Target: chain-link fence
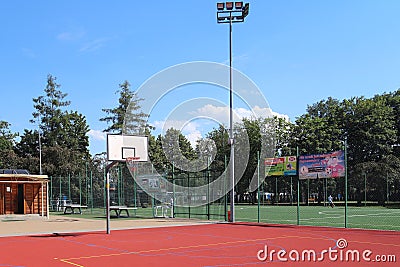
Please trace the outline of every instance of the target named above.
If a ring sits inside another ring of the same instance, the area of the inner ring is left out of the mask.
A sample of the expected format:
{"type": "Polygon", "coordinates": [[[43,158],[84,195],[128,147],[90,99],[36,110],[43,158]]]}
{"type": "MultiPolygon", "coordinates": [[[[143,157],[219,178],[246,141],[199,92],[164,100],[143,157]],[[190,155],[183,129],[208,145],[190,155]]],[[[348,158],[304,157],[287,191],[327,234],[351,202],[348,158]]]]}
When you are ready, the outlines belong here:
{"type": "Polygon", "coordinates": [[[359,228],[400,230],[400,178],[398,173],[389,170],[385,171],[378,169],[370,168],[369,172],[348,164],[348,177],[299,180],[298,176],[280,176],[266,177],[259,189],[255,194],[256,201],[251,201],[251,192],[246,196],[237,196],[236,221],[248,221],[268,223],[289,224],[323,226],[359,228]],[[333,205],[328,202],[331,197],[333,205]]]}
{"type": "MultiPolygon", "coordinates": [[[[347,177],[332,178],[300,179],[296,176],[274,176],[261,179],[259,189],[254,192],[244,192],[236,189],[235,203],[235,221],[303,225],[400,230],[400,178],[397,172],[390,169],[382,169],[375,165],[348,163],[347,168],[347,177]],[[334,206],[329,205],[330,196],[334,206]]],[[[135,180],[126,167],[122,164],[110,170],[110,205],[122,205],[132,207],[137,207],[136,216],[140,218],[152,218],[160,216],[217,220],[228,220],[229,200],[226,187],[229,183],[223,168],[218,171],[212,167],[198,172],[186,172],[173,169],[161,176],[155,172],[151,164],[140,166],[142,175],[135,180]],[[157,186],[156,191],[152,191],[145,185],[155,179],[157,186]],[[215,186],[214,182],[221,177],[226,184],[221,187],[215,186]]],[[[60,177],[49,177],[50,210],[61,212],[66,202],[88,206],[84,213],[104,218],[106,202],[105,193],[105,173],[88,172],[82,176],[71,175],[60,177]]],[[[264,173],[264,165],[260,163],[258,173],[264,173]]]]}
{"type": "MultiPolygon", "coordinates": [[[[193,172],[174,171],[161,176],[148,164],[139,164],[139,176],[135,171],[131,174],[125,166],[122,164],[110,169],[110,206],[119,206],[136,207],[135,214],[137,218],[172,217],[217,220],[225,220],[227,215],[226,206],[226,196],[221,190],[216,190],[211,184],[220,176],[220,172],[208,170],[193,172]],[[192,190],[201,185],[205,190],[192,190]],[[148,184],[154,182],[155,187],[149,189],[148,184]],[[135,180],[133,175],[138,175],[135,180]]],[[[50,211],[61,213],[65,211],[65,206],[72,204],[78,204],[85,207],[84,214],[100,218],[106,216],[106,178],[105,173],[88,172],[86,176],[77,176],[71,175],[60,177],[50,177],[49,194],[50,211]]]]}

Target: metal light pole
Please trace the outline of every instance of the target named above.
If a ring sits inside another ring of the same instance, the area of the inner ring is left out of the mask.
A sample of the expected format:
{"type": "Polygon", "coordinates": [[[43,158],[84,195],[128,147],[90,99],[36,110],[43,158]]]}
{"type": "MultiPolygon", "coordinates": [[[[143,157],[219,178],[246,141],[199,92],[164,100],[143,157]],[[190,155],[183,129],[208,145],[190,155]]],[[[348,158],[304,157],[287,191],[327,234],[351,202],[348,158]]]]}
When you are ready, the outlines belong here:
{"type": "Polygon", "coordinates": [[[40,126],[41,120],[40,115],[39,113],[38,128],[38,135],[39,151],[39,174],[42,175],[42,154],[41,141],[40,126]]]}
{"type": "Polygon", "coordinates": [[[235,187],[234,168],[234,145],[233,122],[233,100],[232,67],[232,23],[243,22],[245,18],[249,12],[249,3],[243,4],[243,2],[221,2],[217,4],[217,23],[229,23],[229,49],[230,79],[229,83],[230,89],[230,112],[229,116],[230,120],[229,145],[231,146],[230,151],[230,162],[231,160],[230,169],[231,182],[230,201],[230,215],[229,222],[235,222],[234,203],[235,192],[234,185],[235,187]]]}
{"type": "Polygon", "coordinates": [[[38,133],[39,141],[38,139],[39,145],[39,174],[42,175],[42,154],[41,141],[40,126],[39,128],[38,133]]]}

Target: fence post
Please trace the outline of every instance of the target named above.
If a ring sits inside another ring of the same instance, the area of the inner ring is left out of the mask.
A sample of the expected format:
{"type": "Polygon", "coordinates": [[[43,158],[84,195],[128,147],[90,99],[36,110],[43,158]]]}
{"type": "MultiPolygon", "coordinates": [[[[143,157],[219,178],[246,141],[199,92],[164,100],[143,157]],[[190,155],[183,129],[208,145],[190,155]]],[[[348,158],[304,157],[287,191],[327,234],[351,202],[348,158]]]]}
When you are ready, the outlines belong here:
{"type": "Polygon", "coordinates": [[[50,185],[51,183],[50,190],[50,198],[51,202],[50,202],[52,205],[52,210],[53,208],[53,203],[54,205],[53,196],[52,190],[53,184],[52,176],[50,176],[50,185]]]}
{"type": "Polygon", "coordinates": [[[278,187],[278,181],[276,176],[275,181],[275,198],[276,204],[277,206],[279,202],[278,187]]]}
{"type": "Polygon", "coordinates": [[[257,151],[257,184],[258,206],[258,223],[260,223],[260,153],[261,152],[257,151]]]}
{"type": "Polygon", "coordinates": [[[310,194],[309,183],[310,179],[307,179],[307,195],[306,199],[307,203],[307,206],[309,206],[309,200],[310,194]]]}
{"type": "Polygon", "coordinates": [[[345,224],[345,228],[347,228],[347,208],[348,190],[348,178],[347,161],[347,137],[345,137],[344,145],[345,155],[345,224]]]}
{"type": "Polygon", "coordinates": [[[93,182],[92,175],[92,171],[90,171],[90,185],[91,201],[91,213],[93,213],[93,182]]]}
{"type": "Polygon", "coordinates": [[[79,174],[79,205],[82,205],[82,194],[81,181],[82,183],[81,179],[81,175],[79,172],[78,176],[79,174]]]}
{"type": "MultiPolygon", "coordinates": [[[[88,187],[88,163],[89,162],[85,161],[85,177],[86,189],[85,187],[86,191],[87,191],[88,187]]],[[[86,205],[88,205],[88,192],[85,193],[87,193],[86,201],[86,205]]],[[[107,178],[105,177],[104,177],[105,179],[107,178]]],[[[105,205],[106,207],[106,202],[105,205]]]]}
{"type": "Polygon", "coordinates": [[[133,187],[134,185],[134,207],[137,207],[137,190],[136,175],[136,170],[134,170],[134,179],[133,183],[134,181],[133,187]]]}
{"type": "Polygon", "coordinates": [[[209,198],[210,190],[210,160],[208,156],[207,159],[207,217],[209,221],[210,219],[210,201],[209,203],[210,196],[209,198]]]}
{"type": "Polygon", "coordinates": [[[297,183],[297,225],[300,225],[300,180],[298,176],[297,183]]]}
{"type": "Polygon", "coordinates": [[[297,202],[297,225],[301,224],[300,223],[300,213],[299,215],[300,209],[300,187],[299,170],[299,149],[300,148],[296,147],[296,155],[297,165],[296,163],[297,169],[297,202]]]}
{"type": "Polygon", "coordinates": [[[175,180],[174,171],[172,174],[172,186],[173,191],[172,204],[171,202],[172,206],[172,210],[173,218],[175,218],[175,205],[176,201],[175,196],[175,180]]]}
{"type": "Polygon", "coordinates": [[[72,201],[71,196],[71,176],[69,172],[68,174],[68,200],[72,201]]]}
{"type": "MultiPolygon", "coordinates": [[[[89,190],[88,177],[87,168],[85,171],[85,183],[86,199],[86,205],[89,205],[89,190]]],[[[106,185],[106,171],[105,173],[105,187],[106,185]]],[[[105,204],[104,206],[106,206],[106,201],[105,204]]]]}
{"type": "MultiPolygon", "coordinates": [[[[227,177],[226,172],[223,173],[225,173],[224,182],[224,190],[225,194],[224,199],[225,200],[224,207],[224,213],[225,221],[228,221],[227,214],[227,209],[228,197],[226,181],[227,177]]],[[[227,160],[226,154],[224,157],[224,170],[226,170],[227,160]]]]}
{"type": "Polygon", "coordinates": [[[365,206],[367,206],[367,182],[366,173],[364,173],[364,194],[365,202],[365,206]]]}
{"type": "Polygon", "coordinates": [[[60,175],[59,180],[59,195],[60,203],[63,203],[61,202],[62,200],[62,178],[60,175]]]}
{"type": "Polygon", "coordinates": [[[122,170],[121,166],[118,166],[118,184],[117,182],[118,188],[117,186],[118,190],[118,205],[121,205],[121,191],[122,185],[121,187],[122,174],[122,170]]]}
{"type": "Polygon", "coordinates": [[[108,169],[104,168],[103,173],[103,178],[104,184],[103,199],[104,207],[108,206],[107,205],[106,201],[108,200],[106,200],[107,196],[107,191],[106,193],[107,189],[106,190],[107,182],[107,177],[105,176],[107,176],[106,172],[107,174],[107,170],[108,169]]]}
{"type": "Polygon", "coordinates": [[[386,203],[388,206],[389,202],[389,176],[387,171],[386,176],[386,193],[387,203],[386,203]]]}
{"type": "Polygon", "coordinates": [[[290,177],[290,204],[292,207],[293,203],[293,180],[291,175],[290,177]]]}
{"type": "MultiPolygon", "coordinates": [[[[191,199],[190,184],[190,173],[187,173],[187,180],[188,196],[188,206],[189,220],[191,217],[191,199]]],[[[173,166],[173,171],[174,169],[174,164],[173,166]]]]}

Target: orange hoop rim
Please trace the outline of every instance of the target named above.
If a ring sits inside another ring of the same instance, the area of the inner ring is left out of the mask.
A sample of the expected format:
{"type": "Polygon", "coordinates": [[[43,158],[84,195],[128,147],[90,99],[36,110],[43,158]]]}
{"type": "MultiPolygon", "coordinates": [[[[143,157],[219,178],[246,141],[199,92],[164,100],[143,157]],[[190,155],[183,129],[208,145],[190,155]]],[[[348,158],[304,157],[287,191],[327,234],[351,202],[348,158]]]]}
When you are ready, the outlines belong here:
{"type": "Polygon", "coordinates": [[[127,159],[126,157],[126,162],[136,162],[140,161],[140,157],[128,157],[127,159]]]}

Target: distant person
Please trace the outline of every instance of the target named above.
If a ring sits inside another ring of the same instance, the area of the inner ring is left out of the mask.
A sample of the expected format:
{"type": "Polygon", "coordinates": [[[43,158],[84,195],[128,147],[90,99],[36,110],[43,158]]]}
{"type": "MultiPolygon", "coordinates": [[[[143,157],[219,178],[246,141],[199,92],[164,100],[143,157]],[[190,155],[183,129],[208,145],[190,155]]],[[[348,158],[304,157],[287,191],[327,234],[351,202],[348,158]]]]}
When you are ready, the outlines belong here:
{"type": "Polygon", "coordinates": [[[335,207],[335,206],[333,202],[333,198],[330,194],[328,198],[329,206],[333,208],[335,207]]]}

